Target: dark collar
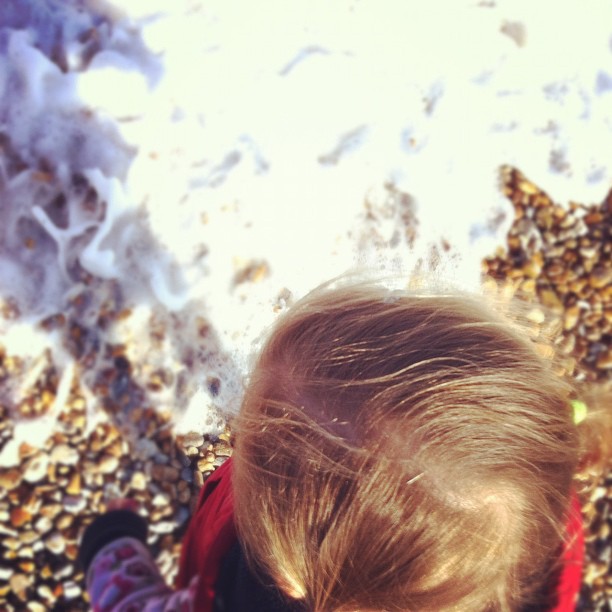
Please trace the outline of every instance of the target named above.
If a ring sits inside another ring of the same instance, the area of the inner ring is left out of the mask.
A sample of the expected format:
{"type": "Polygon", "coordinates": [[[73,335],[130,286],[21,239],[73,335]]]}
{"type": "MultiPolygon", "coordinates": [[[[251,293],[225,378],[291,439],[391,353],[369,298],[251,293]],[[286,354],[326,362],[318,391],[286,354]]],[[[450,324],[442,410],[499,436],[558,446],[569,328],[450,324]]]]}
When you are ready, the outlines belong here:
{"type": "Polygon", "coordinates": [[[214,612],[306,612],[303,603],[285,597],[274,585],[271,580],[265,580],[256,575],[250,570],[239,542],[237,542],[223,560],[215,591],[214,612]]]}

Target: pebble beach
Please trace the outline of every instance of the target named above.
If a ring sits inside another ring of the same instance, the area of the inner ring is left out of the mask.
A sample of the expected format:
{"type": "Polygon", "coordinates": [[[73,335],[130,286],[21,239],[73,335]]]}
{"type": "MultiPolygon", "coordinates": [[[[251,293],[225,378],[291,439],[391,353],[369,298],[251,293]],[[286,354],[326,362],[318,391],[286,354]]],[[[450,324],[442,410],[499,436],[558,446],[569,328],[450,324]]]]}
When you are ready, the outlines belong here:
{"type": "MultiPolygon", "coordinates": [[[[580,2],[478,1],[433,0],[427,7],[394,1],[384,10],[373,0],[340,0],[336,3],[271,0],[267,11],[240,0],[130,0],[2,0],[0,14],[0,611],[90,610],[76,558],[82,530],[117,497],[135,498],[149,525],[149,543],[169,584],[176,572],[181,540],[204,480],[232,454],[232,426],[252,359],[268,326],[295,301],[323,281],[356,270],[406,288],[414,277],[525,301],[531,334],[553,334],[560,372],[582,384],[612,384],[612,114],[608,109],[612,82],[612,8],[596,0],[587,12],[580,2]]],[[[612,471],[597,479],[579,473],[588,556],[578,611],[612,611],[612,471]]]]}
{"type": "MultiPolygon", "coordinates": [[[[82,574],[75,563],[79,536],[85,526],[116,496],[136,499],[149,523],[149,540],[165,577],[171,582],[177,568],[180,540],[203,481],[232,453],[230,425],[214,437],[197,432],[174,435],[169,417],[141,406],[144,392],[122,346],[99,346],[103,363],[98,391],[105,414],[93,430],[88,432],[85,405],[78,374],[73,380],[65,406],[42,448],[20,443],[18,467],[0,470],[0,530],[3,534],[0,567],[0,605],[7,610],[88,610],[82,574]]],[[[565,357],[566,374],[584,380],[610,381],[610,342],[612,295],[609,279],[612,274],[611,246],[612,216],[609,201],[600,205],[560,207],[515,169],[505,169],[504,188],[515,209],[515,219],[505,244],[483,262],[483,286],[500,283],[507,295],[519,291],[534,306],[528,317],[537,329],[551,313],[559,316],[562,327],[557,340],[565,357]]],[[[578,610],[609,610],[612,604],[611,556],[612,552],[612,471],[601,480],[590,483],[587,474],[577,481],[589,485],[583,504],[588,559],[578,610]]],[[[57,380],[51,368],[41,368],[22,410],[42,412],[57,392],[57,380]]],[[[0,348],[0,379],[4,388],[22,375],[22,365],[0,348]]],[[[11,436],[11,420],[3,406],[1,438],[3,445],[11,436]]],[[[151,375],[147,384],[154,392],[165,383],[163,371],[151,375]]],[[[56,324],[70,327],[70,321],[58,313],[56,324]]],[[[126,316],[120,311],[104,310],[104,317],[126,316]]],[[[85,368],[91,354],[81,353],[85,368]]]]}

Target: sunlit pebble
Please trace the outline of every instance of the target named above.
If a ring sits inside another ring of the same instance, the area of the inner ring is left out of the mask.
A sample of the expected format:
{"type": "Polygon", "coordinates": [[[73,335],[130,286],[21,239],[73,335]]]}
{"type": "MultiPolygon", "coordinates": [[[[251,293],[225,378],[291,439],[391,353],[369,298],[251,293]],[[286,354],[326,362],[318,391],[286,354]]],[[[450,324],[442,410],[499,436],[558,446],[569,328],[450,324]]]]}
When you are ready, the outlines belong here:
{"type": "Polygon", "coordinates": [[[0,472],[0,489],[3,489],[7,491],[13,490],[15,488],[21,483],[22,477],[21,471],[16,468],[15,468],[0,472]]]}
{"type": "MultiPolygon", "coordinates": [[[[31,530],[23,531],[19,532],[19,537],[21,544],[29,545],[38,542],[40,536],[35,531],[30,529],[31,530]]],[[[23,551],[27,550],[23,546],[20,550],[20,555],[24,556],[27,554],[23,551]]]]}
{"type": "Polygon", "coordinates": [[[23,574],[17,573],[10,576],[9,583],[12,590],[22,601],[25,601],[26,595],[26,590],[30,585],[33,579],[33,576],[27,576],[23,574]]]}
{"type": "Polygon", "coordinates": [[[76,515],[80,514],[87,506],[88,502],[83,496],[74,496],[70,495],[63,498],[62,502],[67,512],[76,515]]]}
{"type": "Polygon", "coordinates": [[[24,471],[23,478],[26,481],[30,483],[36,483],[46,477],[49,463],[49,459],[48,455],[44,453],[41,453],[30,459],[27,463],[24,471]]]}
{"type": "Polygon", "coordinates": [[[16,507],[11,510],[10,517],[10,522],[13,527],[18,528],[30,522],[32,517],[31,513],[24,509],[20,507],[16,507]]]}
{"type": "Polygon", "coordinates": [[[2,543],[4,547],[11,551],[15,551],[19,549],[21,545],[21,544],[20,540],[14,537],[7,537],[9,538],[4,538],[2,543]]]}
{"type": "Polygon", "coordinates": [[[159,508],[164,507],[170,504],[170,499],[168,495],[164,493],[159,493],[155,495],[151,503],[155,507],[159,508]]]}
{"type": "Polygon", "coordinates": [[[64,465],[75,465],[79,460],[79,452],[74,448],[67,444],[59,444],[52,449],[50,454],[52,463],[53,462],[64,465]]]}
{"type": "Polygon", "coordinates": [[[130,485],[132,489],[140,491],[144,491],[147,487],[147,480],[145,475],[143,472],[137,471],[132,476],[130,481],[130,485]]]}
{"type": "Polygon", "coordinates": [[[78,496],[81,491],[81,476],[79,472],[75,472],[71,477],[66,487],[66,491],[69,495],[74,496],[78,496]]]}
{"type": "Polygon", "coordinates": [[[73,518],[68,514],[62,514],[56,519],[55,523],[55,527],[61,531],[68,529],[73,523],[73,518]]]}
{"type": "Polygon", "coordinates": [[[150,525],[149,529],[152,533],[157,534],[164,534],[171,533],[175,529],[177,525],[173,522],[167,521],[161,521],[150,525]]]}
{"type": "Polygon", "coordinates": [[[45,516],[41,516],[34,524],[34,528],[39,534],[44,534],[50,531],[53,527],[53,523],[51,519],[45,516]]]}
{"type": "Polygon", "coordinates": [[[54,572],[54,579],[59,581],[69,577],[73,574],[74,570],[74,566],[71,564],[67,564],[54,572]]]}
{"type": "Polygon", "coordinates": [[[45,540],[45,547],[51,552],[58,555],[63,553],[66,547],[66,543],[63,535],[59,532],[55,532],[48,536],[45,540]]]}
{"type": "Polygon", "coordinates": [[[51,588],[48,585],[44,584],[37,588],[37,592],[38,596],[47,601],[53,603],[56,599],[56,598],[51,588]]]}
{"type": "Polygon", "coordinates": [[[73,581],[64,583],[63,596],[64,594],[65,599],[70,600],[74,599],[80,596],[83,590],[75,583],[73,581]]]}
{"type": "Polygon", "coordinates": [[[118,469],[119,465],[119,458],[109,455],[104,455],[98,464],[98,471],[103,474],[109,474],[114,473],[118,469]]]}
{"type": "MultiPolygon", "coordinates": [[[[4,538],[16,538],[18,535],[18,531],[14,529],[10,528],[3,524],[0,524],[0,536],[4,536],[2,541],[4,542],[4,538]]],[[[7,521],[5,522],[8,522],[8,518],[7,521]]]]}
{"type": "Polygon", "coordinates": [[[56,503],[50,503],[52,504],[43,505],[40,509],[39,513],[40,515],[50,519],[53,519],[60,514],[63,508],[62,504],[56,503]]]}
{"type": "Polygon", "coordinates": [[[197,464],[198,470],[201,472],[206,472],[211,471],[215,468],[214,467],[213,463],[209,461],[205,458],[199,460],[197,464]]]}

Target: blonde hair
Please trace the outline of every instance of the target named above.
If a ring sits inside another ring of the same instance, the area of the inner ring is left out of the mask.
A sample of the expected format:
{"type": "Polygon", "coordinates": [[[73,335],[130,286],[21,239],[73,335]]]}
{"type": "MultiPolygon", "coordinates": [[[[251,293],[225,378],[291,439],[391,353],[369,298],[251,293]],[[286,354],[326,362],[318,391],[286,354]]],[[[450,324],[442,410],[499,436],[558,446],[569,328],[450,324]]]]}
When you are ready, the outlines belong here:
{"type": "Polygon", "coordinates": [[[364,285],[316,290],[289,310],[281,319],[263,349],[251,377],[237,422],[234,472],[235,514],[240,537],[253,568],[271,577],[280,587],[301,597],[309,611],[512,610],[529,605],[543,605],[543,585],[557,569],[573,478],[580,455],[580,441],[568,401],[573,388],[554,374],[552,364],[538,355],[529,339],[477,300],[466,296],[417,296],[364,285]]]}

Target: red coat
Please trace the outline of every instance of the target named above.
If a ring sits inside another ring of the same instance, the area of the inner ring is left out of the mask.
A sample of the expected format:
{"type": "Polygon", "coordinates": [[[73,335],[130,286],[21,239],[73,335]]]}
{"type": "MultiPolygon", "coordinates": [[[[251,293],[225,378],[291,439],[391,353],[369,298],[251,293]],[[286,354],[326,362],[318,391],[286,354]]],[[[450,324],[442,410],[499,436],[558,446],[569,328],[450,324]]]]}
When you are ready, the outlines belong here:
{"type": "MultiPolygon", "coordinates": [[[[196,511],[184,539],[177,581],[177,588],[186,588],[194,575],[200,576],[197,598],[196,612],[213,612],[215,588],[219,575],[221,563],[237,539],[233,518],[233,494],[231,482],[232,462],[230,458],[208,478],[201,492],[196,511]]],[[[558,604],[551,612],[573,612],[581,584],[582,571],[584,560],[584,540],[580,505],[577,497],[573,495],[570,514],[567,527],[568,541],[563,558],[564,563],[557,589],[558,604]]]]}
{"type": "Polygon", "coordinates": [[[176,582],[177,588],[186,588],[194,575],[200,576],[196,602],[196,612],[213,612],[215,589],[222,561],[237,539],[233,516],[233,494],[231,482],[231,470],[232,462],[230,458],[209,476],[200,494],[197,507],[183,541],[179,569],[176,582]]]}

